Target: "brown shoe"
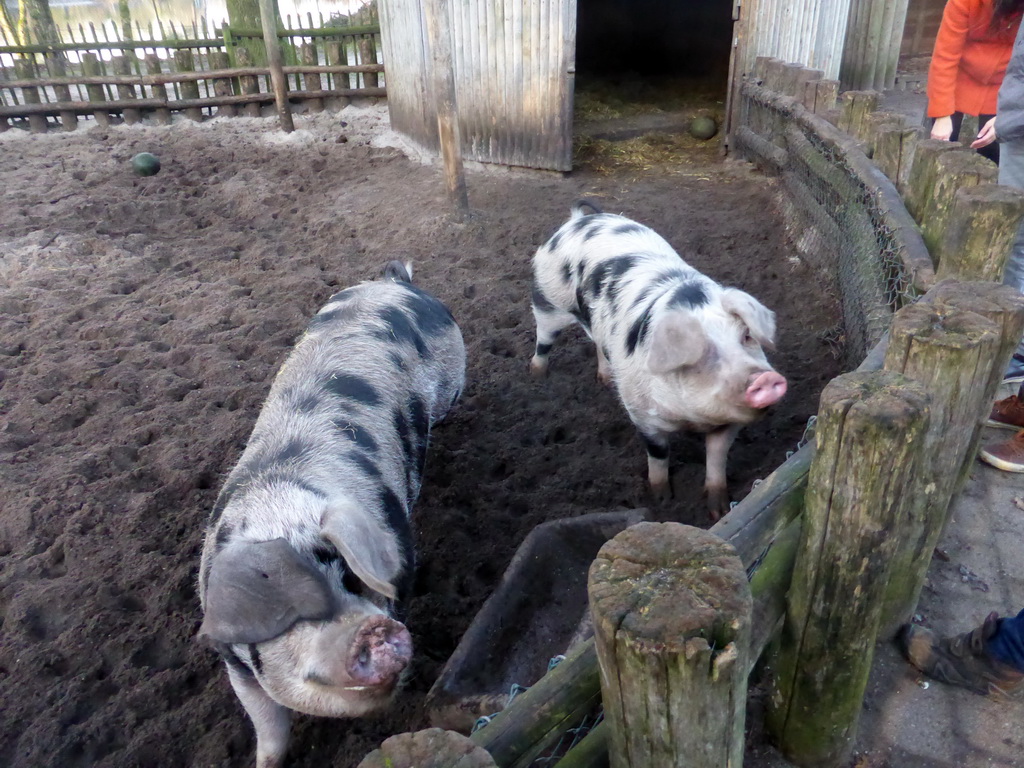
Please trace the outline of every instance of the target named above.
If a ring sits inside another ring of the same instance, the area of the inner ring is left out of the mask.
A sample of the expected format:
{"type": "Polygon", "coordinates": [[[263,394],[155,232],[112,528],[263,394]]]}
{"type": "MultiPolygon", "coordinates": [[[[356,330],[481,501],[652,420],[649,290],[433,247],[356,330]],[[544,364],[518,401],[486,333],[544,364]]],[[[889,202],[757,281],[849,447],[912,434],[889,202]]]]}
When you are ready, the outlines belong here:
{"type": "Polygon", "coordinates": [[[1024,430],[1021,430],[1012,438],[1007,441],[993,444],[979,451],[979,459],[1001,470],[1017,473],[1024,473],[1024,430]]]}
{"type": "Polygon", "coordinates": [[[899,633],[898,642],[905,656],[919,670],[938,681],[965,688],[982,695],[995,694],[1007,694],[1018,688],[1024,680],[1023,673],[991,657],[986,650],[986,641],[998,631],[999,615],[993,611],[980,626],[969,632],[950,638],[938,638],[930,630],[914,625],[905,625],[899,633]]]}
{"type": "Polygon", "coordinates": [[[1016,395],[1012,395],[1004,399],[999,400],[994,403],[986,425],[1010,429],[1024,429],[1024,401],[1016,395]]]}

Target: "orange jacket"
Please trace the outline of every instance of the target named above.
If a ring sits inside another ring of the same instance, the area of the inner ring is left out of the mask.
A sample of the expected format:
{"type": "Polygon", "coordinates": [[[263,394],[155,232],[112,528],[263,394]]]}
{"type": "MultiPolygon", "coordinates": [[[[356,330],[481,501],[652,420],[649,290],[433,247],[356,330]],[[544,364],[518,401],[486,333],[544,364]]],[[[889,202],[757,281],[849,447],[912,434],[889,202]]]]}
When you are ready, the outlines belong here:
{"type": "Polygon", "coordinates": [[[1002,82],[1020,21],[1020,16],[1016,16],[996,30],[990,28],[993,12],[993,0],[948,0],[945,7],[930,66],[927,83],[928,117],[943,117],[958,111],[969,115],[996,114],[998,88],[1002,82]]]}

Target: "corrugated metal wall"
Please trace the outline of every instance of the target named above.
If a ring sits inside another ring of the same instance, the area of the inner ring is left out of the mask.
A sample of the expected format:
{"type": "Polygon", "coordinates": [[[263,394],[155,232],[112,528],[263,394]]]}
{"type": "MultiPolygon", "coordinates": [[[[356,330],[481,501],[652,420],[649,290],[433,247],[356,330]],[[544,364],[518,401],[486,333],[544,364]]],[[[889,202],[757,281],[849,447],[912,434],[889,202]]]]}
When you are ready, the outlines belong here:
{"type": "MultiPolygon", "coordinates": [[[[451,3],[452,48],[463,155],[468,160],[559,170],[571,170],[572,151],[572,111],[576,25],[576,0],[457,0],[451,3]]],[[[380,10],[385,63],[387,68],[388,100],[392,127],[425,147],[438,148],[436,116],[429,90],[430,56],[420,0],[382,0],[380,10]]]]}

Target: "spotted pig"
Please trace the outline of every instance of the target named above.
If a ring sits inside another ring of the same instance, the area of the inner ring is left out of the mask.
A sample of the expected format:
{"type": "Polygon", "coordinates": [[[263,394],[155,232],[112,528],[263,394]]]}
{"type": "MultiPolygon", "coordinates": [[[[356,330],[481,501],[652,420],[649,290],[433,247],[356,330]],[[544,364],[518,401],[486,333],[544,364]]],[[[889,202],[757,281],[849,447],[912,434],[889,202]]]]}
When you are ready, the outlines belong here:
{"type": "Polygon", "coordinates": [[[664,239],[648,227],[621,216],[604,213],[590,201],[574,203],[570,219],[534,254],[532,306],[537,328],[536,350],[530,365],[535,375],[546,376],[549,352],[560,331],[577,321],[595,342],[600,380],[612,384],[647,447],[649,484],[657,497],[669,493],[668,449],[670,435],[683,430],[706,434],[706,489],[709,512],[715,520],[728,508],[725,457],[740,427],[756,419],[786,393],[787,380],[770,366],[763,350],[774,348],[775,314],[742,290],[723,287],[687,264],[664,239]]]}
{"type": "Polygon", "coordinates": [[[409,631],[396,617],[412,583],[414,554],[409,515],[419,492],[431,427],[455,404],[464,384],[465,352],[461,333],[446,306],[411,283],[409,267],[392,261],[381,281],[366,282],[339,292],[317,313],[276,377],[241,458],[229,474],[215,504],[202,555],[199,586],[204,615],[199,635],[209,639],[224,657],[230,682],[255,726],[258,768],[280,766],[288,746],[291,710],[329,717],[356,717],[386,706],[413,652],[409,631]]]}

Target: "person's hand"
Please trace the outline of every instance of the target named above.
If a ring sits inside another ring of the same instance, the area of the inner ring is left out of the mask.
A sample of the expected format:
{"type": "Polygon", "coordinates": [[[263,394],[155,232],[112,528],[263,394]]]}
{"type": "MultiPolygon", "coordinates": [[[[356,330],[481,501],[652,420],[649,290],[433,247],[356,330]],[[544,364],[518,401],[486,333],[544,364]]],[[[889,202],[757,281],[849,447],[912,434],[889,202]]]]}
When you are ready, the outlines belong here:
{"type": "Polygon", "coordinates": [[[972,148],[979,149],[991,144],[998,139],[996,132],[995,124],[996,118],[994,117],[987,121],[979,132],[977,138],[970,145],[972,148]]]}
{"type": "Polygon", "coordinates": [[[930,136],[933,139],[949,141],[952,133],[952,121],[951,116],[940,117],[935,119],[932,127],[930,136]]]}

